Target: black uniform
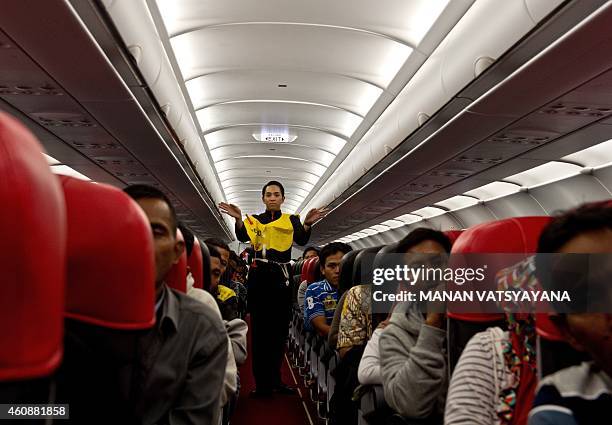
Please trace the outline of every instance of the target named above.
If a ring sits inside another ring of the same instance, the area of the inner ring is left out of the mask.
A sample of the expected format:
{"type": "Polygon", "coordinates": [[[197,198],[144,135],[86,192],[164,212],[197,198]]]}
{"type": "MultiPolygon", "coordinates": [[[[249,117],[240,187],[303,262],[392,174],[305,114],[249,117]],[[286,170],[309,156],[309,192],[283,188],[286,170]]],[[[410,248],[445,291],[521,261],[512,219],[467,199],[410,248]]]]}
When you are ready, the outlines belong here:
{"type": "MultiPolygon", "coordinates": [[[[247,284],[248,294],[248,304],[251,317],[250,325],[252,338],[252,356],[253,372],[258,392],[270,392],[275,387],[282,384],[280,372],[291,312],[290,268],[288,263],[291,258],[291,247],[285,251],[278,251],[270,248],[266,252],[267,262],[255,260],[249,271],[247,284]]],[[[290,219],[293,229],[293,241],[300,245],[304,245],[308,242],[310,235],[310,230],[305,230],[298,216],[292,215],[290,219]]],[[[267,224],[279,219],[282,214],[278,211],[267,211],[261,214],[253,216],[261,223],[267,224]]],[[[246,228],[242,226],[235,228],[237,239],[243,242],[250,241],[246,228]]],[[[261,258],[263,252],[255,251],[255,258],[261,258]]]]}

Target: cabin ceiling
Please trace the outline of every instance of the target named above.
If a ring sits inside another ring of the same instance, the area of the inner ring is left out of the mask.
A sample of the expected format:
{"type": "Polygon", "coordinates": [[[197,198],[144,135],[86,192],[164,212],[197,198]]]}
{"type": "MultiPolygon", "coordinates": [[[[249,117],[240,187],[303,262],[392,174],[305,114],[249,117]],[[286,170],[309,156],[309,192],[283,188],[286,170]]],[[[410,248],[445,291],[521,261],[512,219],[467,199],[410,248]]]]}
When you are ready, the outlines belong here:
{"type": "Polygon", "coordinates": [[[227,200],[240,206],[246,214],[261,211],[261,188],[269,179],[284,182],[286,194],[285,209],[289,213],[299,212],[322,178],[332,172],[397,94],[397,88],[403,86],[473,1],[460,0],[450,7],[448,0],[386,0],[383,4],[369,0],[305,1],[270,0],[265,2],[200,0],[161,0],[147,2],[161,35],[165,40],[194,112],[220,184],[227,200]],[[275,136],[288,142],[265,143],[260,140],[275,136]],[[437,22],[444,11],[447,17],[437,22]]]}

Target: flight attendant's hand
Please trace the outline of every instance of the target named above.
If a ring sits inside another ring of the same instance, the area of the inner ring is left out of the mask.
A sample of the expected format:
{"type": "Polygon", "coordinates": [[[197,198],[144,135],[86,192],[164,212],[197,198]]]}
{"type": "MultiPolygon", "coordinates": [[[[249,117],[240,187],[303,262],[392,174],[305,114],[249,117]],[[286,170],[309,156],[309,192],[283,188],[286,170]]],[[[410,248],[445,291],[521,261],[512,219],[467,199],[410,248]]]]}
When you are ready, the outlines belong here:
{"type": "Polygon", "coordinates": [[[319,220],[327,215],[328,211],[328,209],[323,207],[321,208],[314,208],[312,209],[308,212],[304,221],[304,225],[307,226],[311,226],[319,220]]]}
{"type": "Polygon", "coordinates": [[[239,207],[233,204],[227,204],[229,203],[220,202],[218,206],[221,212],[222,212],[234,218],[238,221],[242,221],[242,213],[239,207]]]}

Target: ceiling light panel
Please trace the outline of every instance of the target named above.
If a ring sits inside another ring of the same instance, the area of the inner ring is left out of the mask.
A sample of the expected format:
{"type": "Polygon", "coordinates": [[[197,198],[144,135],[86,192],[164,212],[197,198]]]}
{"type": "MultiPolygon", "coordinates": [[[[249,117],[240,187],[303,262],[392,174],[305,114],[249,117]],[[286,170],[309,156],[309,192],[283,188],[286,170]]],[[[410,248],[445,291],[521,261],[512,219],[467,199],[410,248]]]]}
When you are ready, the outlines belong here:
{"type": "Polygon", "coordinates": [[[310,173],[285,167],[249,167],[251,168],[239,169],[229,169],[226,171],[218,173],[221,181],[225,186],[225,181],[239,178],[242,179],[246,178],[251,179],[251,182],[260,182],[262,186],[268,181],[272,180],[276,180],[280,181],[284,184],[288,180],[300,180],[311,185],[315,185],[319,178],[317,174],[310,173]]]}
{"type": "Polygon", "coordinates": [[[433,217],[444,214],[445,210],[439,208],[431,207],[427,207],[411,212],[414,214],[420,216],[424,219],[425,219],[433,217]]]}
{"type": "Polygon", "coordinates": [[[341,137],[349,138],[362,120],[360,116],[339,108],[310,104],[261,101],[263,102],[246,102],[214,105],[197,111],[196,115],[204,132],[210,132],[237,125],[254,124],[260,123],[261,126],[276,126],[291,125],[317,129],[330,132],[341,137]]]}
{"type": "Polygon", "coordinates": [[[588,148],[562,158],[563,161],[576,162],[574,163],[580,164],[585,167],[590,167],[594,168],[612,162],[612,140],[608,140],[588,148]]]}
{"type": "Polygon", "coordinates": [[[561,162],[552,161],[514,175],[508,177],[503,179],[513,183],[517,183],[525,187],[532,187],[559,180],[578,174],[582,168],[582,167],[572,164],[561,162]]]}
{"type": "Polygon", "coordinates": [[[512,194],[517,192],[520,190],[520,186],[506,182],[496,181],[472,190],[465,193],[466,195],[475,197],[482,201],[487,201],[512,194]]]}
{"type": "Polygon", "coordinates": [[[388,220],[381,223],[381,224],[390,228],[390,229],[394,229],[405,226],[406,223],[403,222],[399,220],[395,220],[391,219],[393,220],[388,220]]]}
{"type": "Polygon", "coordinates": [[[292,102],[297,101],[301,102],[326,105],[343,109],[358,115],[365,116],[382,92],[381,88],[361,80],[337,74],[287,70],[281,71],[241,70],[232,70],[200,76],[186,82],[186,86],[196,111],[217,104],[237,101],[258,100],[272,100],[292,102]],[[285,82],[286,87],[279,87],[279,82],[285,82]]]}
{"type": "Polygon", "coordinates": [[[46,154],[43,154],[46,160],[48,165],[53,165],[60,164],[60,161],[59,161],[52,157],[46,154]]]}
{"type": "Polygon", "coordinates": [[[243,157],[224,160],[214,163],[219,174],[228,172],[232,173],[245,170],[251,168],[255,168],[271,170],[272,168],[296,171],[302,171],[318,177],[322,175],[325,171],[326,167],[322,165],[309,160],[299,158],[283,157],[255,156],[243,156],[243,157]]]}
{"type": "Polygon", "coordinates": [[[423,219],[419,216],[411,214],[405,214],[395,218],[395,220],[401,221],[405,224],[409,224],[414,223],[423,219]]]}
{"type": "Polygon", "coordinates": [[[211,156],[215,162],[233,158],[251,156],[288,157],[293,157],[302,158],[322,165],[326,167],[333,162],[335,155],[323,150],[298,146],[294,146],[291,144],[253,143],[247,144],[239,144],[221,147],[211,150],[211,156]]]}
{"type": "MultiPolygon", "coordinates": [[[[185,80],[193,79],[202,75],[239,69],[312,71],[343,75],[365,81],[383,88],[387,86],[411,53],[413,49],[407,45],[377,34],[343,27],[319,26],[308,24],[263,23],[246,24],[206,27],[172,37],[171,42],[180,69],[185,80]]],[[[354,5],[346,4],[353,10],[354,5]]]]}
{"type": "Polygon", "coordinates": [[[51,170],[54,174],[70,176],[78,179],[87,181],[91,181],[90,178],[78,172],[70,167],[66,165],[51,165],[51,170]]]}
{"type": "Polygon", "coordinates": [[[478,200],[468,196],[459,195],[436,203],[435,205],[438,205],[448,209],[449,210],[455,210],[463,208],[477,204],[478,200]]]}
{"type": "Polygon", "coordinates": [[[224,25],[234,23],[269,22],[295,22],[356,28],[377,33],[400,40],[409,45],[417,45],[431,27],[449,1],[447,0],[386,0],[383,7],[378,3],[367,0],[350,0],[330,2],[326,0],[310,0],[306,2],[298,0],[268,0],[264,2],[241,1],[221,2],[214,0],[157,0],[158,5],[168,32],[171,36],[199,28],[224,25]]]}

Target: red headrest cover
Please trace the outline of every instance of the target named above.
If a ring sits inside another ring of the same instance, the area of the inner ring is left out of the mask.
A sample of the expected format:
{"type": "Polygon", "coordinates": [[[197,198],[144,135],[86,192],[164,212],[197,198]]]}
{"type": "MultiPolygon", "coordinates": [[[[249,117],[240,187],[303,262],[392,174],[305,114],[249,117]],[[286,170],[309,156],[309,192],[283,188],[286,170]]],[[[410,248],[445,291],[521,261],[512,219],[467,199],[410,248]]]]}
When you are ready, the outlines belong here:
{"type": "Polygon", "coordinates": [[[463,230],[450,230],[442,232],[450,239],[451,245],[452,245],[463,232],[463,230]]]}
{"type": "Polygon", "coordinates": [[[149,222],[141,208],[127,195],[120,190],[108,185],[92,183],[61,175],[66,203],[68,222],[68,269],[66,303],[66,317],[103,327],[128,330],[149,328],[154,324],[155,278],[154,248],[149,222]]]}
{"type": "Polygon", "coordinates": [[[64,202],[59,183],[52,174],[42,153],[43,148],[29,131],[13,118],[0,112],[0,224],[2,241],[0,245],[0,267],[2,271],[0,294],[0,381],[33,378],[49,375],[59,365],[62,355],[64,290],[65,282],[66,224],[64,202]]]}
{"type": "MultiPolygon", "coordinates": [[[[542,229],[550,222],[551,218],[546,216],[537,216],[533,217],[520,217],[504,219],[480,224],[467,229],[461,233],[453,245],[450,253],[520,253],[531,254],[536,252],[538,240],[542,229]]],[[[449,311],[448,316],[455,319],[476,322],[480,322],[500,320],[504,318],[504,314],[460,314],[449,311]]],[[[498,271],[511,265],[510,263],[495,265],[498,271]]]]}
{"type": "Polygon", "coordinates": [[[314,261],[314,258],[309,258],[303,262],[303,264],[300,276],[300,280],[303,281],[307,280],[308,273],[313,261],[314,261]]]}
{"type": "Polygon", "coordinates": [[[188,265],[194,279],[194,287],[196,288],[203,289],[203,260],[202,253],[199,241],[197,238],[195,238],[193,248],[188,260],[188,265]]]}
{"type": "MultiPolygon", "coordinates": [[[[170,271],[168,273],[166,277],[166,281],[167,285],[171,288],[179,291],[183,293],[187,293],[187,285],[186,281],[187,275],[187,255],[184,249],[183,252],[179,258],[178,262],[174,264],[170,271]]],[[[177,239],[184,242],[184,238],[181,231],[177,228],[177,239]]]]}
{"type": "Polygon", "coordinates": [[[316,281],[319,275],[319,259],[318,257],[314,257],[310,260],[312,260],[309,265],[309,268],[306,275],[306,279],[308,283],[308,284],[312,283],[316,281]]]}

